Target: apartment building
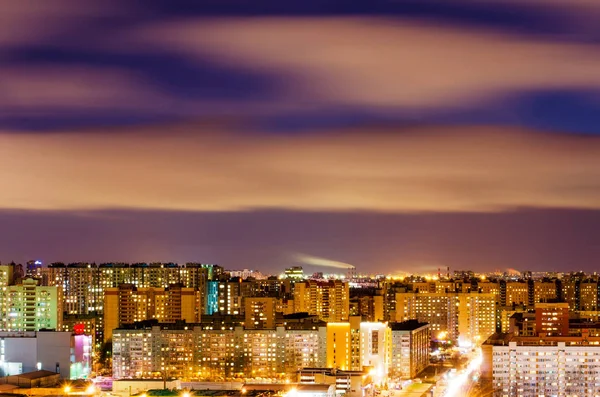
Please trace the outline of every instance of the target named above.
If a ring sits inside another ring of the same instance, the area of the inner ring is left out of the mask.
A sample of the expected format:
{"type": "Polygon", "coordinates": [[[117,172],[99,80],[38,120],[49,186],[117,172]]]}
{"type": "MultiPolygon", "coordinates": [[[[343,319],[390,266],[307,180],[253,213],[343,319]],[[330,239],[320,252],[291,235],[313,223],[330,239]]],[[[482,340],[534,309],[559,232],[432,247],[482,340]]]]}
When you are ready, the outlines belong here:
{"type": "Polygon", "coordinates": [[[432,338],[437,338],[441,335],[452,341],[458,341],[459,331],[458,320],[459,322],[458,311],[459,301],[457,293],[422,293],[406,292],[406,293],[396,293],[396,323],[413,319],[429,324],[432,338]]]}
{"type": "Polygon", "coordinates": [[[505,302],[503,302],[503,306],[524,305],[529,305],[529,287],[527,282],[521,281],[515,281],[513,282],[506,282],[505,289],[505,302]]]}
{"type": "Polygon", "coordinates": [[[275,312],[277,304],[277,298],[259,297],[246,297],[244,302],[245,310],[245,320],[244,324],[246,329],[271,329],[275,328],[275,312]]]}
{"type": "Polygon", "coordinates": [[[534,300],[533,304],[549,302],[554,301],[558,298],[557,291],[557,286],[555,281],[536,280],[533,284],[534,292],[534,300]]]}
{"type": "Polygon", "coordinates": [[[389,326],[391,330],[390,358],[389,367],[389,375],[391,378],[410,379],[414,378],[429,365],[429,354],[431,339],[429,324],[420,322],[416,320],[410,320],[402,322],[392,323],[389,326]]]}
{"type": "Polygon", "coordinates": [[[391,347],[391,330],[386,323],[376,322],[360,322],[360,368],[371,368],[373,380],[376,384],[382,384],[388,376],[389,363],[391,347]]]}
{"type": "Polygon", "coordinates": [[[344,281],[338,280],[321,281],[319,280],[306,280],[308,281],[295,283],[294,290],[294,306],[295,312],[306,312],[312,315],[316,315],[324,321],[333,322],[347,321],[350,313],[349,302],[349,283],[344,281]]]}
{"type": "Polygon", "coordinates": [[[299,368],[321,366],[325,364],[325,341],[327,333],[324,323],[296,323],[290,326],[279,326],[274,329],[257,330],[247,330],[238,326],[190,325],[180,324],[140,325],[136,327],[116,329],[113,333],[113,374],[114,378],[133,377],[159,377],[163,375],[200,379],[215,379],[234,376],[257,377],[279,377],[283,374],[295,373],[299,368]]]}
{"type": "Polygon", "coordinates": [[[497,295],[490,293],[480,293],[473,292],[469,293],[457,293],[458,305],[457,314],[458,318],[457,322],[458,328],[458,341],[460,346],[472,346],[479,345],[484,342],[487,338],[496,332],[496,313],[497,295]]]}
{"type": "Polygon", "coordinates": [[[482,378],[492,382],[496,395],[504,397],[521,396],[594,396],[600,389],[600,337],[590,337],[585,331],[581,336],[547,336],[543,334],[535,336],[517,336],[509,334],[495,334],[482,345],[483,360],[482,371],[482,378]]]}
{"type": "Polygon", "coordinates": [[[160,322],[171,323],[184,320],[191,323],[199,322],[201,314],[200,307],[200,293],[192,288],[185,288],[180,285],[172,285],[167,288],[139,288],[131,284],[123,284],[116,288],[106,288],[104,295],[104,341],[110,340],[113,330],[125,324],[130,324],[149,319],[155,319],[160,322]]]}
{"type": "Polygon", "coordinates": [[[39,286],[37,280],[29,278],[24,280],[20,284],[7,286],[4,292],[4,311],[1,316],[4,320],[4,329],[10,331],[20,331],[61,330],[62,326],[62,301],[61,290],[56,287],[39,286]]]}

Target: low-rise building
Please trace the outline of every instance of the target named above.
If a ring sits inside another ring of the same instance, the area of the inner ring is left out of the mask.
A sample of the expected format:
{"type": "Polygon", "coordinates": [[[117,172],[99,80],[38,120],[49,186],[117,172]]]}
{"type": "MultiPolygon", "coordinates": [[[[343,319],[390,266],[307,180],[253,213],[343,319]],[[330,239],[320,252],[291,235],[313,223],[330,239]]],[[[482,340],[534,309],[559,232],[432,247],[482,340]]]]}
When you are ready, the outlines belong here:
{"type": "Polygon", "coordinates": [[[41,370],[49,371],[60,374],[63,379],[74,379],[87,377],[90,373],[91,363],[91,337],[84,335],[74,335],[69,332],[46,331],[38,332],[0,332],[0,360],[1,366],[0,370],[3,376],[16,375],[41,370]]]}
{"type": "Polygon", "coordinates": [[[298,373],[298,381],[300,385],[311,384],[322,384],[335,386],[335,395],[343,395],[347,397],[364,397],[364,388],[370,384],[372,380],[367,371],[347,371],[329,368],[302,368],[298,373]]]}

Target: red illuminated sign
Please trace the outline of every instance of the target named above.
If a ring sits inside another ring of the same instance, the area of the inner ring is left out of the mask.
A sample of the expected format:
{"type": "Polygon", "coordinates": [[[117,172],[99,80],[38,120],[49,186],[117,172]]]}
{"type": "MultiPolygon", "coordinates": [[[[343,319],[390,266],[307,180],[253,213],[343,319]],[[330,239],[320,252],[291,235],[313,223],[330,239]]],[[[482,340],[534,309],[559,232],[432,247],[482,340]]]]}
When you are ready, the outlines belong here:
{"type": "Polygon", "coordinates": [[[75,324],[73,328],[75,334],[78,335],[83,335],[85,332],[85,325],[81,323],[77,323],[79,324],[75,324]]]}

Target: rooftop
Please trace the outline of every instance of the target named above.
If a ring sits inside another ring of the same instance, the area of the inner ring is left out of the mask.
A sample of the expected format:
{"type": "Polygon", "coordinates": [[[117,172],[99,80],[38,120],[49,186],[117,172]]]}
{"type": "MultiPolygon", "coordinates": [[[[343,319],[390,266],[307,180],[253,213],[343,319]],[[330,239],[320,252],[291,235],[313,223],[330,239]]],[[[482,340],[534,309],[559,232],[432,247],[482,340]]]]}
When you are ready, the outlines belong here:
{"type": "Polygon", "coordinates": [[[56,376],[56,375],[60,376],[60,374],[51,371],[43,370],[37,370],[39,371],[34,371],[26,373],[24,373],[16,375],[10,375],[12,376],[27,379],[33,380],[34,379],[38,379],[51,376],[56,376]]]}
{"type": "Polygon", "coordinates": [[[413,320],[409,320],[401,322],[390,323],[389,326],[390,327],[392,331],[403,331],[401,330],[411,331],[425,326],[429,324],[425,322],[419,322],[418,320],[412,319],[413,320]]]}

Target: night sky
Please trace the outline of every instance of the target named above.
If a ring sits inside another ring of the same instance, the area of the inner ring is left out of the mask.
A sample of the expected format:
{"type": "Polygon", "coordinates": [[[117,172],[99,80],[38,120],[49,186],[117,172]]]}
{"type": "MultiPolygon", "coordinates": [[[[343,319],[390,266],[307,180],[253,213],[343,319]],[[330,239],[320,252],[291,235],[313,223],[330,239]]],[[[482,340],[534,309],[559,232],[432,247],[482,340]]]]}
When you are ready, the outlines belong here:
{"type": "Polygon", "coordinates": [[[0,0],[0,261],[189,261],[218,263],[228,268],[250,268],[277,273],[306,255],[357,265],[358,271],[387,273],[430,272],[442,267],[476,270],[600,270],[600,0],[384,1],[252,1],[230,0],[174,1],[0,0]]]}

